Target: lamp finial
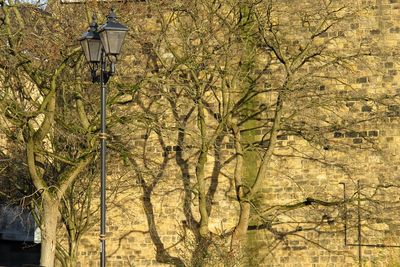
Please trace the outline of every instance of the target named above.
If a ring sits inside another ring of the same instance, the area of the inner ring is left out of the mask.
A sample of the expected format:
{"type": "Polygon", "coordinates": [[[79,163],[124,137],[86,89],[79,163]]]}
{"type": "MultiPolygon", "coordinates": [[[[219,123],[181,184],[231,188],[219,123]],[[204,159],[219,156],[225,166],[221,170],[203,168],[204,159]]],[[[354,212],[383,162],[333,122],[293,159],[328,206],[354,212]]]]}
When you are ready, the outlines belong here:
{"type": "Polygon", "coordinates": [[[111,9],[109,15],[107,16],[108,20],[116,20],[117,18],[116,14],[115,13],[115,7],[111,7],[111,9]]]}
{"type": "Polygon", "coordinates": [[[97,21],[97,17],[95,13],[93,13],[92,17],[92,21],[89,27],[90,27],[89,30],[89,31],[94,32],[96,32],[98,27],[97,21]]]}

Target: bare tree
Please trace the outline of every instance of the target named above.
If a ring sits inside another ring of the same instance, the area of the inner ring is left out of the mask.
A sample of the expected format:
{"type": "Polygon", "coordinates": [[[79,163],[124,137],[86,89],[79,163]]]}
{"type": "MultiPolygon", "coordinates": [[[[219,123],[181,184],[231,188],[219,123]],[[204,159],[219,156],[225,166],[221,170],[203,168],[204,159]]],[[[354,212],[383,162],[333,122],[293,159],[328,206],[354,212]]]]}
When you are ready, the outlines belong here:
{"type": "Polygon", "coordinates": [[[1,110],[3,126],[2,131],[13,145],[25,153],[24,161],[21,167],[28,175],[24,177],[37,193],[35,203],[42,232],[41,266],[54,266],[57,243],[57,228],[61,218],[62,202],[77,178],[81,176],[94,159],[94,152],[96,148],[96,128],[90,124],[97,119],[88,117],[86,110],[91,107],[84,104],[85,93],[82,89],[82,82],[75,80],[76,72],[80,73],[80,49],[71,47],[76,34],[68,31],[68,15],[59,18],[30,4],[1,1],[1,33],[2,58],[1,63],[2,87],[1,110]]]}
{"type": "MultiPolygon", "coordinates": [[[[174,257],[158,258],[162,262],[200,266],[205,264],[214,244],[222,238],[230,240],[230,247],[226,249],[225,260],[233,255],[237,260],[243,257],[248,230],[267,229],[276,240],[307,230],[303,228],[284,231],[277,229],[271,221],[276,210],[281,214],[287,214],[287,210],[298,210],[308,206],[321,207],[321,218],[325,209],[342,207],[343,202],[326,195],[321,198],[311,197],[267,211],[257,205],[260,190],[267,181],[273,180],[272,165],[278,161],[287,158],[297,158],[316,163],[320,166],[336,166],[345,176],[352,167],[342,163],[342,159],[325,157],[324,151],[339,151],[345,148],[360,148],[360,143],[338,142],[337,135],[350,133],[363,124],[381,119],[384,112],[369,113],[368,117],[344,116],[342,112],[348,108],[348,101],[364,99],[384,106],[390,102],[390,96],[383,94],[373,96],[354,87],[351,78],[365,70],[365,66],[377,64],[381,51],[376,50],[348,26],[356,20],[360,7],[350,7],[345,1],[316,1],[301,3],[301,9],[288,1],[212,1],[194,1],[170,4],[156,4],[150,6],[157,19],[159,28],[151,37],[140,32],[135,37],[142,46],[145,56],[142,65],[146,67],[141,77],[136,103],[146,103],[146,107],[142,106],[142,112],[160,122],[153,130],[160,136],[171,136],[174,131],[174,145],[166,147],[165,142],[159,141],[160,151],[166,151],[163,158],[174,157],[181,171],[183,196],[182,211],[185,217],[181,227],[190,231],[195,240],[190,255],[192,261],[178,260],[174,257]],[[236,226],[220,235],[210,232],[209,223],[216,191],[230,192],[231,188],[223,187],[218,178],[229,170],[239,209],[236,226]],[[221,147],[234,152],[230,157],[219,157],[221,147]],[[289,137],[297,140],[298,145],[281,146],[289,137]],[[173,127],[169,128],[161,122],[161,118],[173,127]],[[164,108],[167,103],[170,110],[164,108]]],[[[362,149],[374,149],[373,142],[374,136],[364,136],[365,142],[361,145],[362,149]]],[[[309,227],[309,231],[318,231],[320,226],[330,224],[325,217],[309,227]]],[[[157,252],[166,253],[165,248],[156,237],[157,252]]],[[[149,201],[151,192],[144,182],[145,199],[149,201]]],[[[153,176],[152,185],[156,185],[161,177],[153,176]]],[[[158,231],[154,223],[150,222],[152,231],[158,231]]],[[[158,168],[160,172],[164,168],[161,163],[158,168]]]]}
{"type": "MultiPolygon", "coordinates": [[[[287,237],[310,231],[318,231],[332,220],[323,216],[328,210],[343,206],[343,202],[323,194],[281,205],[259,204],[260,193],[265,183],[276,180],[273,165],[285,159],[301,159],[322,166],[334,166],[347,175],[352,169],[343,162],[347,156],[327,158],[325,151],[338,151],[348,148],[374,149],[374,135],[358,133],[357,127],[381,118],[384,108],[362,117],[345,114],[349,101],[367,101],[383,107],[394,101],[387,94],[371,95],[352,86],[351,77],[376,60],[377,52],[348,26],[357,18],[357,10],[344,1],[311,0],[298,6],[289,1],[197,1],[126,3],[121,6],[121,11],[128,19],[127,23],[130,28],[127,55],[121,64],[123,79],[112,82],[119,92],[111,91],[109,101],[110,146],[131,170],[128,175],[137,179],[119,183],[112,189],[114,193],[133,188],[141,188],[141,199],[148,227],[148,233],[156,250],[157,261],[178,266],[203,266],[211,262],[224,260],[227,266],[239,264],[246,254],[248,231],[264,229],[270,233],[272,248],[287,237]],[[181,220],[174,222],[180,230],[180,237],[167,245],[163,240],[155,205],[160,196],[170,195],[179,191],[179,196],[173,195],[180,208],[181,220]],[[292,215],[310,206],[321,208],[312,225],[280,229],[276,218],[292,215]],[[230,213],[235,224],[217,231],[209,226],[218,214],[218,199],[230,204],[230,213]],[[341,135],[354,136],[358,143],[340,139],[341,135]],[[179,182],[168,184],[167,179],[175,176],[179,182]],[[296,141],[289,144],[288,138],[296,141]],[[131,14],[147,15],[138,17],[131,14]]],[[[2,19],[1,32],[2,59],[0,63],[3,89],[0,105],[4,122],[3,130],[25,156],[29,180],[37,193],[43,237],[41,265],[53,266],[57,241],[55,233],[57,222],[64,221],[70,240],[70,249],[58,249],[58,256],[67,262],[74,257],[80,236],[91,224],[88,216],[97,210],[90,205],[91,180],[97,140],[98,110],[94,104],[97,100],[95,95],[90,93],[91,87],[80,75],[83,71],[80,53],[74,40],[78,34],[71,30],[69,16],[74,11],[83,19],[88,15],[74,7],[61,7],[51,2],[48,7],[55,15],[24,5],[2,1],[1,5],[2,19]],[[78,205],[83,213],[79,214],[73,212],[78,205]],[[22,14],[29,11],[34,13],[26,18],[22,14]],[[36,41],[35,35],[44,36],[36,41]]]]}

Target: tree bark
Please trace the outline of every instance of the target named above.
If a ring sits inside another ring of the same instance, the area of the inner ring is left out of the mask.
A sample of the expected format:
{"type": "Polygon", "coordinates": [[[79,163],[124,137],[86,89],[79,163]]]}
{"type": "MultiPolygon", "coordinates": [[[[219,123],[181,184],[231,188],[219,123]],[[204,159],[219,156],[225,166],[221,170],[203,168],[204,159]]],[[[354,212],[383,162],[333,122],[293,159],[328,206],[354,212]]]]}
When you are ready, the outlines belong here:
{"type": "Polygon", "coordinates": [[[45,197],[43,204],[43,211],[41,227],[42,232],[40,265],[46,267],[54,267],[55,259],[55,253],[57,242],[57,227],[60,215],[59,210],[59,205],[58,201],[54,200],[49,197],[45,197]]]}
{"type": "Polygon", "coordinates": [[[249,202],[244,200],[245,196],[242,177],[243,173],[244,153],[241,142],[241,136],[240,131],[237,125],[230,120],[229,122],[229,126],[233,132],[236,155],[236,161],[234,173],[234,177],[236,193],[236,196],[239,202],[240,206],[239,220],[232,234],[231,243],[231,251],[235,256],[239,255],[242,248],[242,243],[245,241],[247,230],[250,214],[250,206],[249,202]]]}
{"type": "Polygon", "coordinates": [[[70,246],[69,253],[69,257],[67,262],[67,266],[70,267],[75,267],[77,263],[78,249],[78,241],[75,241],[71,240],[69,246],[70,246]]]}
{"type": "Polygon", "coordinates": [[[250,203],[248,202],[240,202],[240,210],[239,221],[235,228],[235,229],[232,235],[231,246],[231,250],[237,257],[240,254],[243,248],[243,245],[246,240],[247,235],[247,231],[249,223],[250,213],[250,203]]]}
{"type": "Polygon", "coordinates": [[[206,141],[205,120],[205,116],[203,108],[203,105],[201,101],[199,101],[198,106],[198,126],[200,131],[201,137],[201,147],[200,152],[196,166],[196,172],[198,191],[199,204],[200,222],[200,227],[199,232],[202,237],[207,237],[209,233],[208,225],[209,215],[207,212],[207,206],[205,178],[205,165],[207,161],[207,155],[209,147],[206,141]]]}

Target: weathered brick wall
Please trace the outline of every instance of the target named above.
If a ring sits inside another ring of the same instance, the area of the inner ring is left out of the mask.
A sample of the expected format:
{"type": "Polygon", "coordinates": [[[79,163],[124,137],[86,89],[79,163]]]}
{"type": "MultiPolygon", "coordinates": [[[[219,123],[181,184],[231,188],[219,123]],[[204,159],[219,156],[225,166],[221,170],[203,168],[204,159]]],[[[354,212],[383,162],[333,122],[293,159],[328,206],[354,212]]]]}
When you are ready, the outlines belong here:
{"type": "MultiPolygon", "coordinates": [[[[354,127],[332,131],[326,134],[327,146],[316,149],[299,137],[283,132],[278,138],[278,146],[265,182],[258,196],[253,212],[251,225],[265,225],[264,229],[250,229],[248,235],[247,254],[243,266],[357,266],[359,262],[358,233],[358,210],[361,210],[362,243],[369,244],[400,245],[400,224],[396,219],[399,210],[395,206],[399,200],[398,175],[400,136],[400,106],[383,98],[373,102],[373,97],[382,93],[399,93],[397,54],[400,37],[400,2],[393,0],[378,0],[353,3],[365,8],[344,32],[363,37],[363,42],[381,51],[379,59],[353,72],[352,77],[348,77],[348,85],[338,84],[327,84],[323,90],[343,90],[347,95],[346,108],[338,111],[347,116],[366,120],[354,127]],[[360,206],[358,206],[357,181],[361,181],[360,206]],[[347,202],[344,202],[342,182],[346,184],[347,202]],[[347,218],[347,245],[344,231],[347,218]],[[375,190],[380,186],[389,188],[375,190]]],[[[147,150],[147,157],[154,160],[148,170],[142,161],[140,150],[146,141],[157,143],[157,136],[153,133],[149,135],[134,133],[129,145],[137,149],[139,169],[148,171],[145,179],[149,182],[157,176],[157,171],[162,167],[164,171],[157,182],[151,197],[156,225],[160,239],[172,255],[183,256],[190,251],[190,242],[180,242],[188,233],[182,226],[185,219],[182,209],[185,196],[182,176],[187,175],[193,177],[194,167],[190,166],[185,174],[183,164],[179,165],[176,155],[185,149],[178,146],[178,135],[172,130],[164,135],[165,147],[156,144],[151,150],[147,150]]],[[[134,169],[127,169],[126,165],[119,163],[108,177],[110,186],[109,195],[112,195],[112,185],[116,177],[123,177],[125,189],[109,200],[107,251],[109,266],[168,266],[156,262],[155,246],[151,239],[141,196],[143,192],[134,169]]],[[[231,182],[232,163],[221,169],[210,221],[210,231],[221,234],[228,231],[236,224],[238,208],[231,182]]],[[[398,248],[365,246],[360,249],[363,266],[396,266],[400,261],[398,248]]],[[[97,228],[93,228],[83,239],[80,245],[80,266],[97,266],[99,262],[97,228]]],[[[233,146],[228,137],[222,140],[221,163],[233,154],[233,146]]],[[[165,128],[178,127],[169,113],[163,119],[165,128]]],[[[215,167],[215,155],[210,155],[207,168],[210,175],[215,167]]],[[[198,135],[193,131],[193,145],[199,144],[198,135]]],[[[160,99],[159,105],[167,104],[166,99],[160,99]]],[[[189,187],[197,186],[192,178],[189,187]]],[[[190,204],[196,209],[196,199],[190,204]]],[[[190,125],[194,126],[195,122],[191,120],[190,125]]]]}
{"type": "Polygon", "coordinates": [[[296,147],[303,151],[305,157],[290,160],[277,157],[275,163],[270,172],[271,177],[265,185],[260,197],[260,210],[266,210],[267,219],[285,234],[292,231],[293,235],[274,236],[267,230],[250,231],[249,235],[251,242],[249,250],[254,252],[256,256],[248,265],[253,266],[358,266],[360,257],[364,266],[397,266],[399,262],[399,248],[391,247],[400,245],[399,232],[399,224],[394,215],[398,210],[398,180],[397,167],[399,163],[398,151],[399,147],[399,125],[397,105],[384,105],[385,101],[379,102],[372,101],[367,97],[383,93],[398,92],[397,54],[396,50],[399,44],[399,36],[395,33],[399,23],[400,5],[395,1],[361,1],[367,7],[361,14],[358,23],[351,24],[351,29],[384,52],[379,61],[372,65],[372,74],[367,67],[350,80],[352,90],[349,95],[344,114],[358,118],[365,118],[365,122],[352,129],[344,129],[330,133],[328,137],[329,145],[321,151],[323,159],[334,164],[326,164],[314,161],[311,153],[298,137],[289,136],[282,139],[280,151],[290,151],[290,147],[296,147]],[[274,213],[267,210],[276,206],[301,203],[316,199],[332,203],[343,201],[343,183],[347,184],[347,205],[342,204],[335,206],[321,205],[311,201],[301,209],[274,213]],[[361,243],[373,246],[362,246],[360,252],[358,245],[358,213],[360,209],[361,243]],[[360,181],[361,195],[360,207],[358,207],[357,181],[360,181]],[[346,215],[347,217],[347,245],[344,231],[346,215]],[[366,96],[363,100],[357,97],[357,92],[363,92],[366,96]],[[371,118],[381,116],[378,121],[371,118]],[[376,190],[381,186],[388,188],[376,190]]]}
{"type": "MultiPolygon", "coordinates": [[[[398,147],[396,130],[392,131],[384,125],[375,125],[374,129],[379,129],[379,136],[371,138],[367,137],[357,137],[353,134],[346,138],[349,143],[358,144],[360,139],[364,142],[376,142],[384,146],[391,146],[383,151],[365,151],[355,148],[346,151],[348,160],[335,165],[316,164],[306,159],[302,159],[290,161],[281,161],[277,159],[276,164],[271,172],[272,179],[268,180],[260,198],[260,207],[266,209],[279,205],[302,203],[309,201],[308,205],[292,211],[288,210],[283,212],[264,212],[267,216],[271,217],[272,224],[277,224],[276,228],[284,233],[293,231],[293,234],[272,237],[271,232],[264,230],[250,232],[251,239],[250,250],[258,244],[256,255],[268,254],[268,256],[252,263],[255,266],[357,266],[358,258],[358,225],[357,181],[360,181],[362,202],[360,207],[362,231],[362,244],[371,244],[398,245],[400,241],[398,234],[399,224],[393,217],[398,210],[397,203],[398,186],[396,170],[399,162],[397,151],[398,147]],[[311,201],[314,199],[330,202],[340,202],[344,200],[343,187],[341,183],[346,183],[347,208],[343,203],[336,206],[328,206],[311,201]],[[392,184],[396,187],[381,190],[375,195],[376,186],[392,184]],[[352,245],[345,245],[345,237],[344,228],[347,215],[347,243],[352,245]]],[[[362,247],[362,261],[373,266],[389,266],[398,262],[398,253],[395,248],[362,247]]],[[[398,129],[399,123],[390,123],[391,128],[398,129]]],[[[326,156],[337,153],[328,151],[326,156]]]]}

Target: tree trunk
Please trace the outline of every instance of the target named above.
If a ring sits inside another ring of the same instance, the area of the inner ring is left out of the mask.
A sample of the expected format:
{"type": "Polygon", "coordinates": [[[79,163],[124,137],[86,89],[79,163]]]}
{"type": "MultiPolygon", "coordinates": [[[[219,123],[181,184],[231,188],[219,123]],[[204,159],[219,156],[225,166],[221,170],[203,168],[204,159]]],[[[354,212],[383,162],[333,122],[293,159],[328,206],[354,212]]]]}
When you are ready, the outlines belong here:
{"type": "Polygon", "coordinates": [[[240,205],[240,210],[239,221],[232,235],[231,246],[231,250],[235,256],[240,256],[243,245],[245,243],[247,235],[247,231],[249,222],[250,212],[250,203],[248,202],[241,202],[240,205]]]}
{"type": "Polygon", "coordinates": [[[198,127],[200,131],[201,135],[201,147],[199,156],[197,161],[196,168],[196,174],[198,190],[199,205],[200,221],[200,227],[199,231],[201,236],[205,238],[209,233],[208,225],[209,219],[209,215],[207,211],[207,197],[206,193],[205,172],[205,165],[207,161],[207,156],[209,147],[206,141],[206,127],[205,116],[202,102],[199,100],[198,107],[198,127]]]}
{"type": "Polygon", "coordinates": [[[70,244],[69,255],[67,262],[67,267],[75,267],[77,263],[78,249],[78,242],[80,241],[75,240],[71,240],[69,246],[70,244]]]}
{"type": "Polygon", "coordinates": [[[53,200],[45,198],[43,202],[43,209],[41,234],[42,232],[40,265],[46,267],[54,267],[55,260],[55,256],[57,240],[57,228],[58,220],[60,216],[58,207],[59,207],[58,201],[53,200]]]}

